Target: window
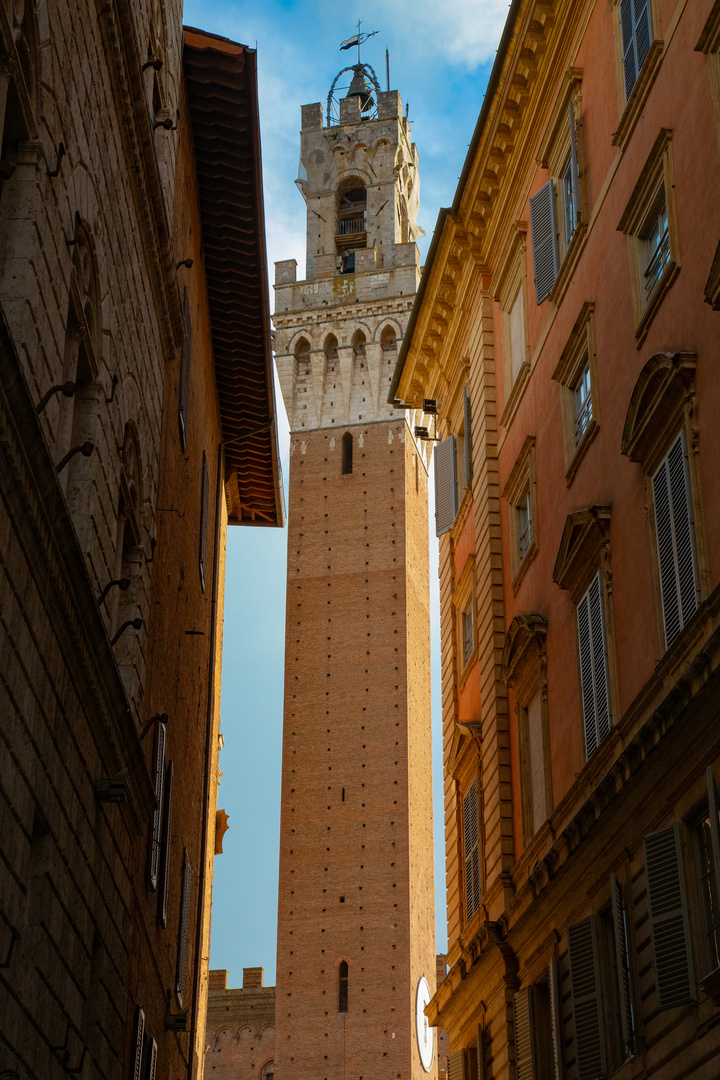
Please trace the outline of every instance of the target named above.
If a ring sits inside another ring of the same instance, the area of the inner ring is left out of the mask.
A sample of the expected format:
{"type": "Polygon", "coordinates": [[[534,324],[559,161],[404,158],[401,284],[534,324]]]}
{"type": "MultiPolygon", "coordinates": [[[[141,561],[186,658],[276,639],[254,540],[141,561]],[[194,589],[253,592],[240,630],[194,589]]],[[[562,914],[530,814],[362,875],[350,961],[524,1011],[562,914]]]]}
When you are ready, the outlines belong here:
{"type": "Polygon", "coordinates": [[[182,1008],[184,998],[187,962],[187,946],[189,926],[190,902],[192,875],[187,849],[184,849],[183,859],[182,882],[177,962],[176,983],[175,987],[178,1001],[182,1008]]]}
{"type": "Polygon", "coordinates": [[[612,972],[611,991],[610,998],[614,1006],[614,1027],[617,1035],[615,1057],[617,1066],[635,1053],[635,1033],[636,1029],[635,1014],[632,999],[629,942],[629,922],[626,909],[622,887],[613,873],[610,879],[611,905],[609,916],[609,949],[612,972]]]}
{"type": "Polygon", "coordinates": [[[649,51],[652,39],[652,18],[649,0],[620,0],[620,22],[622,41],[624,86],[626,102],[629,99],[649,51]]]}
{"type": "Polygon", "coordinates": [[[680,268],[678,238],[674,204],[674,184],[671,151],[671,131],[663,130],[656,141],[618,227],[627,236],[630,261],[632,295],[636,327],[635,331],[636,347],[640,346],[665,294],[672,284],[680,268]]]}
{"type": "Polygon", "coordinates": [[[566,483],[571,484],[598,429],[599,411],[597,397],[597,376],[594,329],[594,304],[586,302],[582,308],[552,378],[559,383],[560,387],[566,483]]]}
{"type": "Polygon", "coordinates": [[[478,784],[475,778],[464,796],[462,806],[463,840],[463,848],[465,891],[465,922],[469,922],[480,907],[481,899],[478,802],[478,784]]]}
{"type": "Polygon", "coordinates": [[[463,667],[467,664],[472,654],[474,647],[474,633],[473,620],[472,601],[468,606],[466,610],[462,612],[462,647],[463,667]]]}
{"type": "Polygon", "coordinates": [[[511,553],[511,569],[513,588],[517,590],[528,566],[538,549],[538,537],[535,468],[535,437],[528,437],[502,493],[508,504],[511,553]]]}
{"type": "Polygon", "coordinates": [[[167,924],[170,874],[170,865],[172,830],[173,786],[173,762],[169,761],[166,767],[164,785],[164,805],[162,813],[162,841],[159,874],[158,909],[158,917],[160,925],[165,928],[167,924]]]}
{"type": "Polygon", "coordinates": [[[165,755],[166,725],[158,722],[157,728],[155,755],[155,795],[157,804],[153,813],[149,867],[149,881],[150,887],[153,891],[157,889],[160,855],[162,815],[164,799],[163,794],[165,774],[165,755]]]}
{"type": "Polygon", "coordinates": [[[720,822],[715,781],[712,766],[706,768],[706,778],[708,794],[708,805],[707,812],[702,814],[696,823],[695,831],[698,856],[699,882],[702,904],[702,912],[706,943],[704,965],[708,972],[715,973],[720,969],[720,822]]]}
{"type": "Polygon", "coordinates": [[[185,449],[187,440],[187,420],[189,397],[189,386],[192,344],[192,324],[190,314],[190,308],[187,287],[183,294],[183,312],[184,338],[181,355],[178,407],[178,415],[182,448],[185,449]]]}
{"type": "Polygon", "coordinates": [[[670,646],[699,605],[700,599],[694,525],[685,430],[683,428],[674,441],[670,450],[652,477],[652,489],[663,621],[666,647],[670,646]]]}
{"type": "Polygon", "coordinates": [[[577,605],[577,618],[581,689],[584,725],[586,759],[589,759],[609,732],[612,723],[603,590],[599,570],[586,592],[577,605]]]}
{"type": "Polygon", "coordinates": [[[367,196],[365,188],[356,178],[344,182],[338,190],[337,218],[335,239],[337,252],[341,257],[341,273],[355,273],[355,250],[366,247],[366,222],[367,196]]]}
{"type": "Polygon", "coordinates": [[[349,971],[347,961],[342,961],[339,966],[338,983],[338,1012],[343,1013],[348,1013],[349,985],[349,971]]]}
{"type": "Polygon", "coordinates": [[[658,1004],[660,1010],[674,1007],[694,999],[694,979],[680,830],[678,823],[643,837],[651,933],[658,1004]]]}
{"type": "Polygon", "coordinates": [[[567,929],[572,1007],[574,1020],[573,1029],[576,1056],[579,1076],[585,1078],[598,1077],[606,1074],[606,1053],[602,990],[599,966],[597,924],[595,917],[591,916],[567,929]]]}
{"type": "Polygon", "coordinates": [[[551,974],[548,968],[548,979],[523,988],[514,995],[513,1008],[516,1073],[517,1080],[554,1080],[557,1075],[556,1064],[560,1048],[554,1031],[551,974]]]}
{"type": "Polygon", "coordinates": [[[519,286],[508,314],[508,338],[511,382],[514,383],[526,358],[524,295],[522,288],[519,286]]]}
{"type": "Polygon", "coordinates": [[[469,673],[469,669],[475,655],[474,598],[475,577],[474,556],[469,555],[458,579],[452,595],[451,602],[456,622],[456,640],[458,663],[458,687],[461,689],[469,673]]]}
{"type": "Polygon", "coordinates": [[[342,475],[351,474],[353,470],[353,435],[349,432],[345,432],[342,437],[342,475]]]}
{"type": "Polygon", "coordinates": [[[452,529],[458,511],[457,488],[456,437],[452,435],[446,439],[434,445],[433,456],[435,492],[435,513],[436,533],[438,537],[452,529]]]}
{"type": "Polygon", "coordinates": [[[209,473],[206,453],[203,453],[201,492],[200,534],[199,555],[199,567],[201,586],[204,593],[207,555],[209,500],[209,473]]]}
{"type": "Polygon", "coordinates": [[[528,344],[527,313],[526,223],[517,222],[511,232],[510,238],[495,275],[496,287],[494,298],[498,303],[502,330],[503,376],[505,404],[500,423],[504,426],[508,426],[516,409],[528,379],[530,370],[528,344]]]}

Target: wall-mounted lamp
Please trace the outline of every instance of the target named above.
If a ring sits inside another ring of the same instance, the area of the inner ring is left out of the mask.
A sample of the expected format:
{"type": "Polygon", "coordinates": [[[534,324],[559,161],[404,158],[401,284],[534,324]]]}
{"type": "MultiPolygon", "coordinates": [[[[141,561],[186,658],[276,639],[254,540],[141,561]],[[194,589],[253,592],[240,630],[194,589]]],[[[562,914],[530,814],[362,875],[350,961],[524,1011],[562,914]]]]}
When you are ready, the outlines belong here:
{"type": "Polygon", "coordinates": [[[167,131],[175,130],[172,119],[168,117],[162,120],[158,120],[154,122],[153,129],[154,130],[161,128],[167,131]]]}
{"type": "Polygon", "coordinates": [[[54,395],[59,392],[62,392],[64,396],[69,398],[73,397],[76,391],[76,383],[69,381],[62,384],[56,384],[48,389],[36,406],[35,410],[37,415],[41,413],[54,395]]]}
{"type": "Polygon", "coordinates": [[[183,1032],[187,1030],[187,1023],[189,1012],[189,1006],[176,1013],[172,1013],[171,1008],[172,993],[169,989],[167,992],[167,1004],[165,1020],[165,1027],[167,1031],[183,1032]]]}
{"type": "Polygon", "coordinates": [[[436,400],[432,399],[423,399],[423,412],[428,415],[437,415],[437,404],[436,400]]]}
{"type": "Polygon", "coordinates": [[[125,577],[117,579],[111,580],[105,587],[99,597],[97,602],[99,607],[103,603],[111,588],[117,586],[122,591],[126,591],[130,585],[130,579],[125,577]]]}
{"type": "Polygon", "coordinates": [[[82,444],[76,446],[70,449],[56,466],[56,471],[59,474],[69,462],[75,454],[80,453],[85,457],[90,457],[95,449],[95,445],[91,441],[87,441],[82,444]]]}
{"type": "Polygon", "coordinates": [[[158,714],[155,714],[147,723],[140,733],[139,740],[142,741],[153,726],[159,723],[166,724],[168,723],[169,718],[167,713],[162,713],[158,714]]]}
{"type": "Polygon", "coordinates": [[[132,628],[138,631],[143,627],[143,619],[139,617],[131,620],[128,620],[122,624],[111,640],[111,646],[114,646],[122,635],[128,628],[132,628]]]}
{"type": "Polygon", "coordinates": [[[121,804],[127,802],[128,790],[128,770],[124,769],[119,773],[112,777],[100,779],[95,786],[94,791],[96,799],[101,802],[121,804]]]}
{"type": "Polygon", "coordinates": [[[156,72],[161,70],[163,66],[163,62],[160,58],[151,57],[142,65],[141,70],[143,72],[149,68],[153,68],[156,72]]]}
{"type": "Polygon", "coordinates": [[[195,261],[191,258],[187,258],[187,259],[179,261],[176,265],[176,270],[180,268],[180,267],[184,267],[188,269],[191,269],[195,261]]]}

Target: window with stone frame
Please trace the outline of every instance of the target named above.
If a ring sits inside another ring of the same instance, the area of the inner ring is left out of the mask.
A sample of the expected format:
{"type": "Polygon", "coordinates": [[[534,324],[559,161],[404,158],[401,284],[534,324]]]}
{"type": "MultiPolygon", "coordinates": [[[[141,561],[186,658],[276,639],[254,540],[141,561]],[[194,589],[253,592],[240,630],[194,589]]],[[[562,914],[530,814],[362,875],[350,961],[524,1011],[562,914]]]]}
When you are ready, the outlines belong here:
{"type": "MultiPolygon", "coordinates": [[[[709,76],[717,139],[720,146],[720,5],[715,3],[695,47],[696,51],[703,53],[707,56],[709,76]]],[[[718,244],[712,263],[708,268],[709,273],[705,288],[705,300],[716,310],[720,309],[720,244],[718,244]]]]}
{"type": "Polygon", "coordinates": [[[613,138],[613,144],[624,149],[631,137],[658,72],[662,58],[664,44],[660,35],[661,24],[659,0],[610,0],[613,7],[617,78],[620,116],[613,138]]]}
{"type": "Polygon", "coordinates": [[[501,425],[509,426],[529,377],[530,365],[529,360],[527,306],[527,265],[526,238],[527,226],[525,222],[516,222],[511,231],[511,235],[495,276],[496,280],[494,298],[499,304],[501,326],[505,406],[500,421],[501,425]]]}
{"type": "Polygon", "coordinates": [[[558,1007],[557,963],[553,954],[547,967],[536,981],[518,990],[513,996],[513,1024],[516,1073],[518,1080],[555,1080],[560,1075],[559,1068],[562,1052],[559,1029],[557,1025],[558,1007]]]}
{"type": "Polygon", "coordinates": [[[587,226],[584,204],[581,110],[581,69],[570,68],[565,76],[542,141],[538,163],[548,173],[548,180],[530,200],[531,231],[536,299],[538,304],[549,298],[560,304],[583,245],[587,226]]]}
{"type": "Polygon", "coordinates": [[[697,885],[700,896],[700,910],[704,940],[699,945],[699,965],[702,978],[702,989],[716,1000],[720,997],[720,816],[715,778],[712,766],[708,765],[706,769],[707,804],[691,824],[695,842],[696,875],[697,885]]]}
{"type": "Polygon", "coordinates": [[[528,436],[502,493],[502,497],[507,501],[510,541],[511,578],[514,592],[518,589],[527,569],[537,552],[539,535],[536,490],[535,453],[535,436],[528,436]]]}
{"type": "Polygon", "coordinates": [[[479,909],[481,902],[480,858],[480,834],[478,788],[477,776],[475,777],[462,796],[462,834],[463,872],[465,907],[465,922],[468,923],[479,909]]]}
{"type": "Polygon", "coordinates": [[[671,149],[671,132],[663,129],[657,139],[617,228],[627,236],[635,327],[635,342],[638,349],[645,339],[650,324],[680,268],[679,244],[674,198],[674,179],[671,149]]]}
{"type": "Polygon", "coordinates": [[[475,603],[475,562],[474,555],[469,555],[462,570],[452,597],[452,609],[455,614],[457,669],[458,687],[462,688],[476,654],[475,619],[474,613],[475,603]]]}
{"type": "Polygon", "coordinates": [[[578,665],[578,682],[585,760],[589,760],[607,736],[612,725],[618,700],[614,626],[610,592],[608,586],[610,579],[610,551],[609,542],[610,506],[596,505],[569,515],[566,521],[552,578],[560,587],[569,591],[575,615],[578,665]]]}
{"type": "Polygon", "coordinates": [[[647,512],[651,530],[650,549],[656,587],[659,638],[663,652],[672,646],[707,595],[708,583],[707,558],[697,457],[698,441],[695,381],[696,357],[692,353],[656,354],[645,364],[634,388],[626,417],[621,445],[621,452],[641,465],[647,512]]]}
{"type": "Polygon", "coordinates": [[[586,302],[583,306],[552,377],[559,383],[566,481],[568,487],[572,483],[580,465],[599,428],[598,384],[594,327],[594,304],[586,302]]]}
{"type": "Polygon", "coordinates": [[[501,677],[515,697],[515,712],[517,719],[520,774],[520,793],[523,834],[523,845],[527,846],[552,813],[554,803],[553,798],[547,695],[547,656],[545,644],[547,623],[539,614],[515,616],[506,635],[501,668],[501,677]]]}

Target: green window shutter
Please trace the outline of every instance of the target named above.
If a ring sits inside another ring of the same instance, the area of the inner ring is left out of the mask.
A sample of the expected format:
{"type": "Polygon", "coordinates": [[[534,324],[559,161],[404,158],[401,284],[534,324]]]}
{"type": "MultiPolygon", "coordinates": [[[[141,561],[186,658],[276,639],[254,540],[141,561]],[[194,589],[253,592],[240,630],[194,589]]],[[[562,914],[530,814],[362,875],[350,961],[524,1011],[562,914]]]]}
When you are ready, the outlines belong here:
{"type": "Polygon", "coordinates": [[[559,271],[559,262],[554,187],[552,178],[530,200],[530,209],[535,286],[537,303],[541,304],[550,295],[559,271]]]}
{"type": "Polygon", "coordinates": [[[160,722],[157,726],[155,768],[155,785],[156,807],[153,814],[153,818],[149,864],[149,881],[150,887],[153,891],[157,889],[160,851],[163,802],[163,791],[165,768],[166,725],[160,722]]]}
{"type": "Polygon", "coordinates": [[[606,1068],[605,1040],[598,958],[596,922],[592,916],[568,928],[568,938],[572,1003],[574,1019],[574,1037],[578,1069],[578,1080],[595,1080],[605,1074],[606,1068]]]}
{"type": "Polygon", "coordinates": [[[165,780],[165,802],[163,828],[161,886],[158,898],[158,915],[160,924],[164,929],[167,925],[168,900],[169,892],[172,826],[173,786],[173,762],[171,761],[167,764],[165,780]]]}
{"type": "Polygon", "coordinates": [[[456,436],[451,436],[435,445],[433,457],[434,465],[436,536],[449,532],[454,523],[457,511],[456,436]]]}
{"type": "Polygon", "coordinates": [[[578,635],[586,758],[589,759],[609,732],[611,724],[611,717],[607,652],[607,643],[600,573],[598,571],[587,591],[578,604],[577,611],[578,635]]]}
{"type": "Polygon", "coordinates": [[[706,770],[706,778],[708,794],[708,801],[710,828],[716,896],[720,897],[720,822],[718,818],[718,806],[715,780],[712,768],[709,764],[706,770]]]}
{"type": "Polygon", "coordinates": [[[187,419],[189,396],[189,387],[192,334],[188,291],[185,287],[183,297],[183,309],[184,339],[181,356],[179,395],[179,422],[182,446],[185,450],[187,435],[187,419]]]}
{"type": "Polygon", "coordinates": [[[474,780],[463,799],[463,825],[466,919],[468,922],[480,907],[479,839],[478,802],[477,780],[474,780]]]}
{"type": "Polygon", "coordinates": [[[550,1009],[552,1060],[552,1080],[562,1080],[562,1044],[560,1018],[560,1001],[558,968],[556,954],[552,953],[548,969],[548,982],[550,1009]]]}
{"type": "Polygon", "coordinates": [[[181,898],[181,913],[179,930],[176,985],[176,991],[179,1003],[182,1007],[185,988],[187,957],[187,946],[189,923],[191,880],[192,876],[187,849],[184,849],[182,889],[181,898]]]}
{"type": "Polygon", "coordinates": [[[209,473],[206,453],[203,452],[201,495],[200,539],[199,556],[199,566],[202,590],[205,590],[205,577],[207,557],[208,525],[209,501],[209,473]]]}
{"type": "Polygon", "coordinates": [[[627,920],[622,887],[613,874],[610,878],[610,886],[616,966],[617,987],[623,1046],[628,1057],[634,1053],[635,1042],[634,1017],[632,1005],[629,960],[629,946],[627,928],[627,920]]]}
{"type": "Polygon", "coordinates": [[[666,648],[670,645],[697,609],[699,602],[698,575],[694,528],[685,436],[685,432],[681,431],[667,455],[652,477],[653,501],[666,648]]]}
{"type": "Polygon", "coordinates": [[[573,233],[581,218],[580,187],[579,179],[579,164],[575,118],[574,106],[571,99],[568,106],[571,153],[571,175],[573,210],[573,218],[572,225],[573,233]]]}
{"type": "Polygon", "coordinates": [[[644,837],[645,859],[655,976],[660,1009],[670,1008],[694,1000],[691,941],[690,937],[679,825],[675,825],[644,837]]]}
{"type": "Polygon", "coordinates": [[[470,487],[472,479],[472,421],[471,402],[466,385],[463,390],[464,422],[464,444],[465,466],[465,477],[466,487],[470,487]]]}
{"type": "Polygon", "coordinates": [[[465,1065],[464,1052],[462,1049],[448,1055],[448,1080],[466,1080],[465,1071],[465,1065]]]}
{"type": "Polygon", "coordinates": [[[133,1060],[133,1080],[142,1080],[142,1071],[143,1051],[145,1031],[145,1017],[144,1010],[138,1006],[136,1017],[133,1060]]]}
{"type": "Polygon", "coordinates": [[[147,1054],[148,1061],[144,1080],[155,1080],[156,1076],[157,1060],[157,1055],[158,1049],[156,1040],[150,1037],[147,1054]]]}
{"type": "Polygon", "coordinates": [[[514,995],[513,1002],[516,1080],[536,1080],[537,1073],[534,1046],[534,1026],[532,987],[527,987],[520,990],[514,995]]]}

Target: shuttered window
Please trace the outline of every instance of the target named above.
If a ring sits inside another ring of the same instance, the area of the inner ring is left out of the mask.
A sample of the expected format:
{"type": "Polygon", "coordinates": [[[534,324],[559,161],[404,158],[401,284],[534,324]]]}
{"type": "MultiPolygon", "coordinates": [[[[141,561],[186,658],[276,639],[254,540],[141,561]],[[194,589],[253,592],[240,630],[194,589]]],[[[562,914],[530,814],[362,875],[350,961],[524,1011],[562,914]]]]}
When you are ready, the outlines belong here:
{"type": "Polygon", "coordinates": [[[157,1057],[158,1049],[156,1040],[150,1037],[146,1052],[148,1061],[146,1070],[144,1080],[156,1080],[157,1057]]]}
{"type": "Polygon", "coordinates": [[[694,526],[685,433],[683,429],[652,478],[653,499],[662,606],[666,648],[670,645],[697,609],[700,600],[694,526]]]}
{"type": "Polygon", "coordinates": [[[135,1038],[134,1042],[133,1063],[133,1080],[143,1080],[142,1075],[143,1052],[145,1033],[145,1017],[144,1010],[138,1006],[136,1017],[135,1038]]]}
{"type": "Polygon", "coordinates": [[[600,572],[598,572],[577,607],[578,638],[586,756],[588,760],[604,738],[608,735],[612,721],[610,700],[605,617],[600,572]]]}
{"type": "Polygon", "coordinates": [[[474,780],[463,799],[463,843],[465,886],[466,918],[468,922],[479,908],[480,904],[479,822],[478,817],[478,789],[477,780],[474,780]]]}
{"type": "Polygon", "coordinates": [[[708,946],[708,971],[712,971],[720,967],[720,820],[718,814],[717,792],[712,767],[708,766],[706,772],[706,778],[708,794],[708,813],[702,817],[699,823],[698,834],[700,857],[700,884],[703,902],[704,920],[708,946]]]}
{"type": "Polygon", "coordinates": [[[620,1024],[622,1048],[622,1061],[635,1053],[635,1019],[632,1001],[628,935],[628,924],[622,887],[615,877],[611,874],[610,883],[613,936],[613,962],[620,1024]]]}
{"type": "Polygon", "coordinates": [[[149,855],[149,883],[152,890],[157,889],[161,838],[165,765],[166,724],[160,722],[157,726],[155,768],[155,785],[156,807],[153,814],[150,854],[149,855]]]}
{"type": "Polygon", "coordinates": [[[471,487],[473,469],[472,462],[472,419],[471,400],[466,386],[463,391],[464,425],[464,446],[465,468],[465,483],[466,487],[471,487]]]}
{"type": "Polygon", "coordinates": [[[185,988],[187,958],[187,947],[189,923],[191,880],[192,876],[187,849],[184,849],[181,903],[181,910],[179,932],[176,983],[176,991],[179,1003],[182,1007],[185,988]]]}
{"type": "Polygon", "coordinates": [[[561,1080],[562,1074],[562,1046],[560,1012],[560,998],[557,956],[553,953],[548,968],[548,984],[550,1011],[550,1029],[552,1056],[551,1060],[552,1070],[551,1075],[553,1080],[561,1080]]]}
{"type": "Polygon", "coordinates": [[[457,512],[457,483],[455,435],[450,437],[435,445],[434,454],[435,509],[436,527],[436,535],[439,536],[449,531],[453,526],[457,512]]]}
{"type": "Polygon", "coordinates": [[[574,1020],[574,1038],[577,1060],[578,1080],[593,1080],[605,1074],[606,1068],[605,1038],[599,970],[596,921],[593,916],[568,928],[568,939],[572,1004],[574,1020]]]}
{"type": "Polygon", "coordinates": [[[466,1080],[465,1057],[462,1049],[448,1055],[448,1080],[466,1080]]]}
{"type": "Polygon", "coordinates": [[[652,32],[651,16],[649,0],[620,0],[620,20],[621,24],[625,94],[627,100],[630,96],[650,47],[652,32]]]}
{"type": "Polygon", "coordinates": [[[200,544],[199,549],[199,566],[201,582],[201,586],[204,592],[207,555],[208,525],[209,499],[209,473],[206,453],[203,451],[202,483],[201,490],[200,544]]]}
{"type": "Polygon", "coordinates": [[[692,960],[679,824],[644,837],[645,859],[651,930],[656,984],[660,1009],[670,1008],[694,1000],[692,960]]]}
{"type": "Polygon", "coordinates": [[[534,1044],[534,1025],[532,987],[526,987],[514,994],[513,1003],[516,1073],[516,1080],[536,1080],[537,1075],[534,1044]]]}
{"type": "Polygon", "coordinates": [[[172,822],[173,792],[173,761],[167,763],[164,785],[164,802],[160,874],[160,889],[158,897],[158,916],[161,927],[166,928],[167,922],[171,852],[172,822]]]}
{"type": "Polygon", "coordinates": [[[485,1058],[484,1035],[484,1030],[482,1025],[478,1023],[477,1030],[477,1039],[476,1043],[477,1053],[477,1080],[484,1080],[485,1074],[485,1058]]]}
{"type": "Polygon", "coordinates": [[[534,270],[534,275],[537,303],[541,304],[550,295],[559,271],[559,264],[555,205],[554,182],[551,178],[538,193],[530,199],[530,208],[534,270]]]}
{"type": "Polygon", "coordinates": [[[179,423],[182,446],[185,450],[187,434],[187,422],[192,336],[192,328],[188,292],[185,287],[183,298],[184,341],[181,356],[179,395],[179,423]]]}

